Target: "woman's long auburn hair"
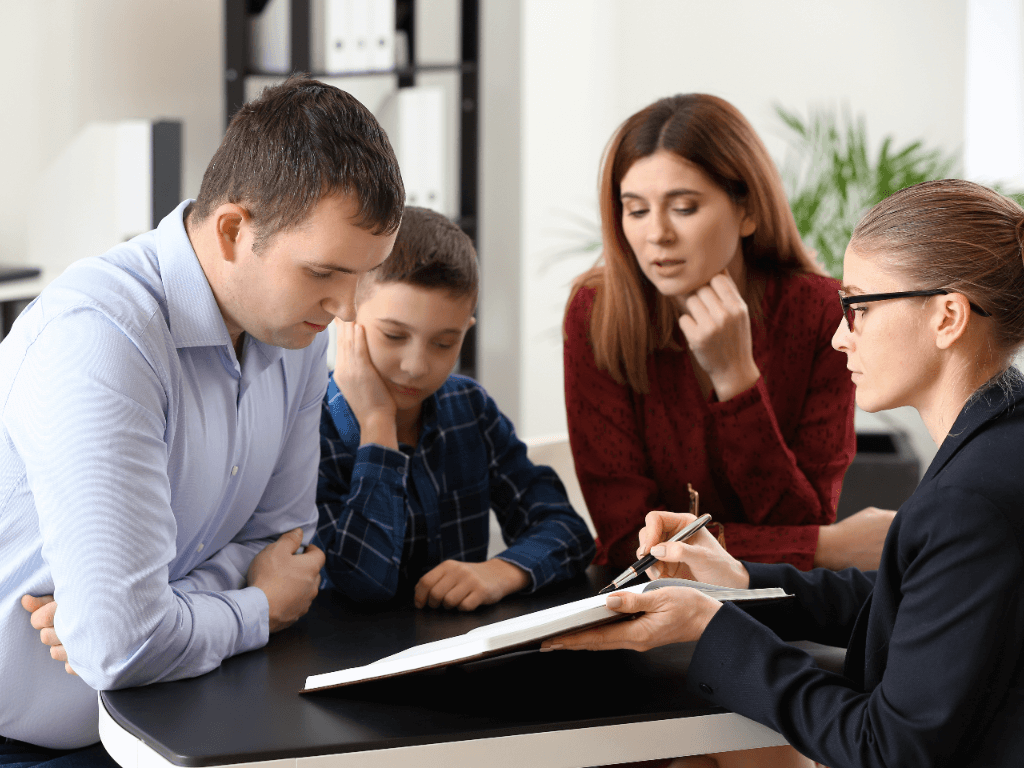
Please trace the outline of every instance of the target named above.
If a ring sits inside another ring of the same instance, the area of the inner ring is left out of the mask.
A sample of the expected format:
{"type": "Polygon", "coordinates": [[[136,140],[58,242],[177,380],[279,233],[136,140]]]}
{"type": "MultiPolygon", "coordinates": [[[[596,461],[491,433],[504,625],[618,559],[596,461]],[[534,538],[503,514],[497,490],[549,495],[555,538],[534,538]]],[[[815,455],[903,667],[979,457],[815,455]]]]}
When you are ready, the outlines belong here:
{"type": "Polygon", "coordinates": [[[608,371],[614,380],[642,394],[648,393],[647,357],[656,350],[671,347],[677,317],[670,298],[660,295],[643,273],[622,229],[621,180],[635,161],[666,149],[699,167],[738,204],[755,217],[756,230],[741,242],[749,277],[752,314],[757,317],[764,284],[754,277],[802,272],[822,273],[803,246],[776,167],[759,137],[739,111],[723,99],[705,94],[684,94],[661,99],[627,119],[614,134],[604,154],[600,177],[600,207],[603,250],[597,264],[575,281],[569,304],[582,287],[597,288],[590,324],[590,338],[598,368],[608,371]]]}

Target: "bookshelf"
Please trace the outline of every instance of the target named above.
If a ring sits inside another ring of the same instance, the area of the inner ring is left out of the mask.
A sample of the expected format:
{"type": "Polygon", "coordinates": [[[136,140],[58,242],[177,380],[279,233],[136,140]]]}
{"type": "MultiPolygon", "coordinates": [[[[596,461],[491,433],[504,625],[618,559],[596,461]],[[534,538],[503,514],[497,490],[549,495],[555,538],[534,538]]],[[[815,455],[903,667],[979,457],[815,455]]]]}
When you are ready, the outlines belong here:
{"type": "MultiPolygon", "coordinates": [[[[476,244],[478,240],[479,136],[479,61],[480,17],[479,0],[459,0],[459,56],[457,60],[441,62],[419,62],[416,47],[416,0],[395,0],[395,27],[407,39],[407,57],[402,66],[381,70],[338,72],[318,72],[312,65],[311,36],[313,25],[312,0],[288,0],[289,72],[307,72],[320,79],[381,77],[396,78],[399,89],[416,86],[418,76],[439,73],[457,74],[458,83],[456,96],[458,105],[457,148],[457,208],[456,221],[476,244]]],[[[224,50],[225,127],[240,106],[246,102],[246,79],[261,77],[282,78],[281,72],[264,72],[252,67],[250,30],[252,17],[263,12],[269,0],[225,0],[224,26],[225,34],[224,50]]],[[[467,335],[460,358],[459,373],[473,377],[477,376],[477,325],[467,335]]]]}

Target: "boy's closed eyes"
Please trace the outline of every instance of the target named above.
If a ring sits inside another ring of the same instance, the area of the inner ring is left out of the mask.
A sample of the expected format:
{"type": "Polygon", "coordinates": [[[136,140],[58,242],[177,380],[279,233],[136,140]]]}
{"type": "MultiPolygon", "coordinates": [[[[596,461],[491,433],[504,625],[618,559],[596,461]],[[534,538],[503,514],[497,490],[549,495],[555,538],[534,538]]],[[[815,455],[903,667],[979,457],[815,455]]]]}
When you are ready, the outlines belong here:
{"type": "Polygon", "coordinates": [[[474,323],[475,295],[454,296],[443,288],[427,288],[406,283],[371,283],[360,288],[356,319],[354,323],[338,322],[338,346],[334,378],[361,426],[361,444],[375,443],[397,449],[399,441],[413,446],[418,440],[422,402],[442,386],[457,363],[465,334],[474,323]]]}

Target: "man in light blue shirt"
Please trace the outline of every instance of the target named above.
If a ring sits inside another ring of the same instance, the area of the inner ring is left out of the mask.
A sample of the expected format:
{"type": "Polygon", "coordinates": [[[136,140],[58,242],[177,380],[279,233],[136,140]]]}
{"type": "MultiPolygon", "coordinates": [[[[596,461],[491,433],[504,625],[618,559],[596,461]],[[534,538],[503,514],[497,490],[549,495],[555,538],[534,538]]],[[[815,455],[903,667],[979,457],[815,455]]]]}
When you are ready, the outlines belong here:
{"type": "MultiPolygon", "coordinates": [[[[98,741],[96,691],[195,676],[214,668],[225,658],[264,645],[269,634],[299,619],[315,595],[324,555],[314,547],[298,552],[314,531],[320,405],[326,385],[324,328],[335,317],[354,319],[353,294],[357,275],[379,265],[391,250],[405,194],[392,149],[374,117],[350,95],[307,78],[292,78],[241,109],[207,171],[197,201],[185,201],[152,231],[69,268],[18,318],[0,353],[0,764],[41,764],[98,741]]],[[[109,757],[96,747],[71,754],[77,764],[109,764],[109,757]]]]}

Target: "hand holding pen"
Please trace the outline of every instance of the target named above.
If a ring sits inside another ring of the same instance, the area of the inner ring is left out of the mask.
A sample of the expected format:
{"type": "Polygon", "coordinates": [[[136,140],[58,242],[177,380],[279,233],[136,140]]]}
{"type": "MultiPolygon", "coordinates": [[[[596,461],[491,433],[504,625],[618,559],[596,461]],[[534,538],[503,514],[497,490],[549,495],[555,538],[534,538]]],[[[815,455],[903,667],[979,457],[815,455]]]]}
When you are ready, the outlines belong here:
{"type": "MultiPolygon", "coordinates": [[[[653,554],[647,553],[638,560],[598,593],[603,594],[622,588],[640,576],[659,561],[653,554]]],[[[668,542],[681,542],[693,536],[710,522],[711,516],[707,514],[698,517],[673,535],[668,542]]],[[[699,508],[699,495],[688,483],[688,490],[690,497],[690,514],[696,516],[699,508]]],[[[677,513],[660,513],[652,512],[648,516],[670,515],[676,517],[677,513]]],[[[648,528],[651,522],[649,518],[648,528]]],[[[641,534],[643,540],[643,530],[641,534]]]]}

